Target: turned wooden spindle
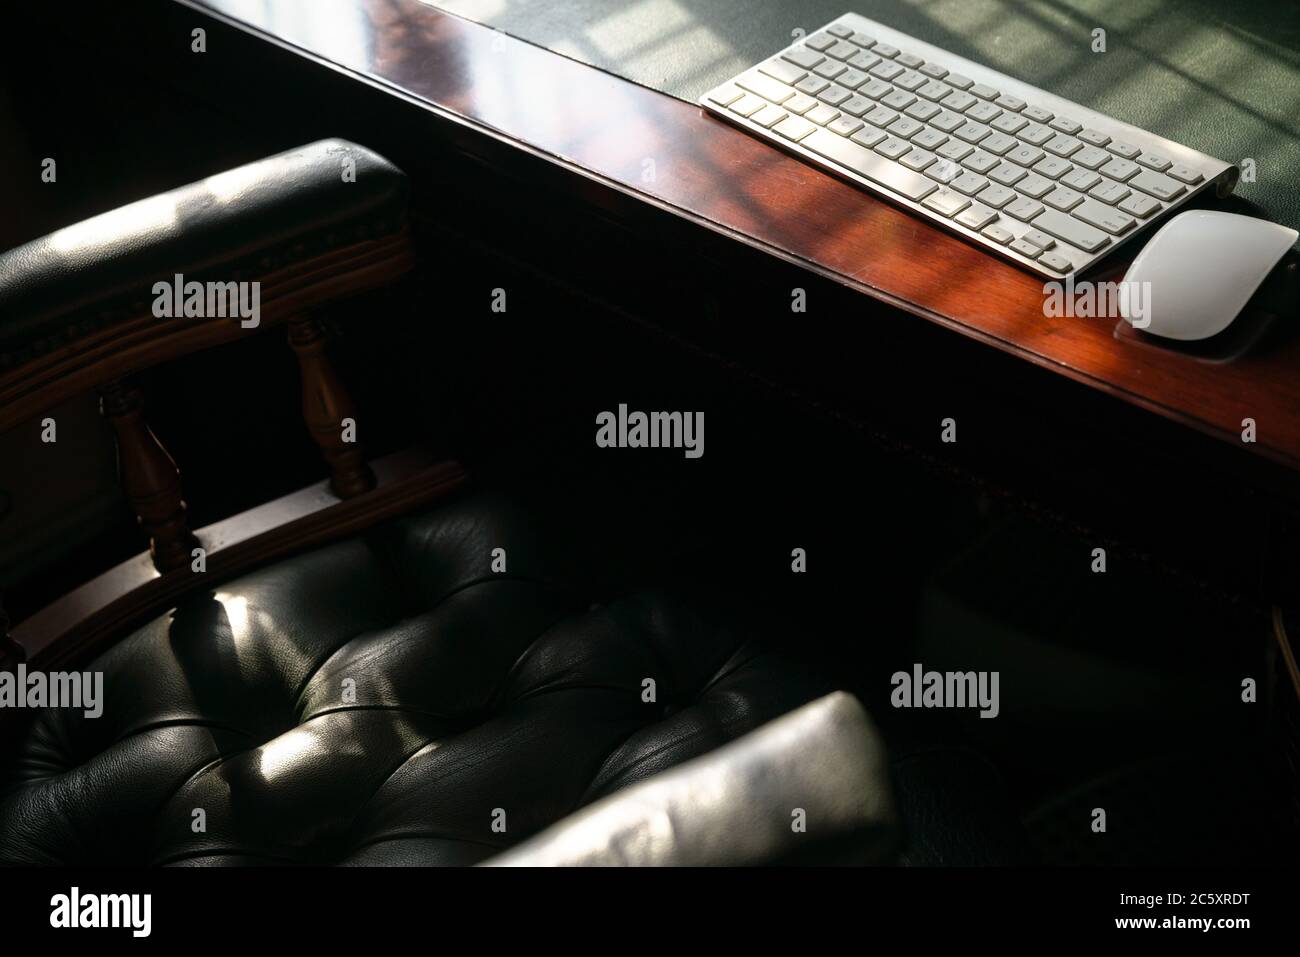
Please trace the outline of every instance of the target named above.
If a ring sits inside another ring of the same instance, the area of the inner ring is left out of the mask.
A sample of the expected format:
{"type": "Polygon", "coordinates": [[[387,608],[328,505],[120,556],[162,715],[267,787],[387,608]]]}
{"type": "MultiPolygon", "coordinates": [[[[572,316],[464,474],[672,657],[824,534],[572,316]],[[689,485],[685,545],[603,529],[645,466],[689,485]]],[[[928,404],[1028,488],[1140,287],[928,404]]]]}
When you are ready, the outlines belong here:
{"type": "Polygon", "coordinates": [[[161,573],[189,564],[192,550],[199,543],[188,527],[186,504],[183,500],[179,472],[174,462],[144,421],[142,393],[135,387],[116,380],[101,389],[101,409],[115,432],[121,483],[139,524],[148,536],[154,565],[161,573]]]}
{"type": "Polygon", "coordinates": [[[331,473],[331,489],[344,500],[375,488],[376,481],[359,444],[345,440],[345,420],[357,421],[357,414],[353,402],[326,353],[324,332],[319,322],[308,317],[299,317],[289,321],[289,343],[297,355],[301,372],[303,413],[309,432],[323,454],[331,473]]]}

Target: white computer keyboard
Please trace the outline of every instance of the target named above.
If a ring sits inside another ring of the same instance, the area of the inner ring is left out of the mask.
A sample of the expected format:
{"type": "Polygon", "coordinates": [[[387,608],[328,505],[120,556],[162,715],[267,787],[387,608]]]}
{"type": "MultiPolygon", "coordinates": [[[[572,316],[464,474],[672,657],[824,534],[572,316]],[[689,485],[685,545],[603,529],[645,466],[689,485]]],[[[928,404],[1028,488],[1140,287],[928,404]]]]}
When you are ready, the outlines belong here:
{"type": "Polygon", "coordinates": [[[1040,275],[1055,278],[1082,271],[1157,220],[1215,183],[1222,196],[1234,187],[1238,171],[1232,165],[1051,94],[850,12],[700,98],[706,110],[915,212],[1040,275]]]}

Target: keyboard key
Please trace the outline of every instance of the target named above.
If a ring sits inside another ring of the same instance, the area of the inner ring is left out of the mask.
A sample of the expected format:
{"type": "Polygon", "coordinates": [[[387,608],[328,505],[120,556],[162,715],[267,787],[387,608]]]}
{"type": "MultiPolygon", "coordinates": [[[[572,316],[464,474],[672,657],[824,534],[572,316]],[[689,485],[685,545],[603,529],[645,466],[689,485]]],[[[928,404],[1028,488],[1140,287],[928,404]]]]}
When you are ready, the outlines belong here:
{"type": "Polygon", "coordinates": [[[1004,112],[989,123],[993,128],[1001,132],[1013,135],[1026,126],[1029,122],[1016,113],[1004,112]]]}
{"type": "Polygon", "coordinates": [[[897,57],[900,52],[898,48],[890,45],[877,43],[871,51],[885,58],[890,58],[897,57]]]}
{"type": "Polygon", "coordinates": [[[1027,118],[1036,123],[1043,124],[1050,122],[1055,116],[1052,112],[1036,106],[1027,106],[1020,112],[1027,118]]]}
{"type": "Polygon", "coordinates": [[[911,152],[901,157],[900,163],[910,169],[920,172],[936,161],[936,155],[930,152],[922,149],[913,148],[911,152]]]}
{"type": "Polygon", "coordinates": [[[934,182],[884,159],[874,153],[823,129],[817,129],[807,136],[800,144],[822,156],[886,188],[914,201],[920,201],[938,188],[934,182]]]}
{"type": "Polygon", "coordinates": [[[973,203],[956,217],[956,221],[974,230],[982,230],[986,226],[999,218],[997,213],[977,203],[973,203]]]}
{"type": "Polygon", "coordinates": [[[1134,227],[1135,219],[1107,205],[1091,200],[1087,200],[1072,211],[1071,215],[1080,220],[1114,235],[1121,235],[1134,227]]]}
{"type": "Polygon", "coordinates": [[[870,74],[885,80],[891,80],[903,72],[904,68],[890,60],[884,60],[869,71],[870,74]]]}
{"type": "Polygon", "coordinates": [[[937,102],[954,92],[953,88],[944,83],[933,81],[918,88],[917,91],[918,95],[929,100],[937,102]]]}
{"type": "Polygon", "coordinates": [[[864,48],[871,49],[877,45],[875,39],[869,35],[859,32],[853,32],[847,38],[853,43],[864,48]]]}
{"type": "Polygon", "coordinates": [[[1046,209],[1031,222],[1035,228],[1064,242],[1090,253],[1094,253],[1110,243],[1110,238],[1103,232],[1058,211],[1046,209]]]}
{"type": "Polygon", "coordinates": [[[1033,166],[1033,171],[1049,179],[1057,179],[1062,176],[1072,168],[1072,164],[1065,160],[1058,157],[1048,156],[1033,166]]]}
{"type": "Polygon", "coordinates": [[[1076,168],[1061,178],[1060,183],[1080,192],[1086,192],[1102,180],[1098,174],[1087,169],[1076,168]]]}
{"type": "Polygon", "coordinates": [[[1139,148],[1130,144],[1118,142],[1112,142],[1107,147],[1109,150],[1122,158],[1130,160],[1134,159],[1142,152],[1139,148]]]}
{"type": "Polygon", "coordinates": [[[1048,125],[1061,132],[1068,134],[1075,134],[1081,131],[1082,125],[1074,120],[1058,116],[1054,119],[1050,121],[1048,125]]]}
{"type": "Polygon", "coordinates": [[[969,143],[977,143],[992,132],[988,126],[973,122],[966,122],[960,127],[953,131],[953,135],[969,143]]]}
{"type": "Polygon", "coordinates": [[[988,174],[990,179],[1003,186],[1012,186],[1027,175],[1028,171],[1018,166],[1004,162],[988,174]]]}
{"type": "Polygon", "coordinates": [[[833,60],[827,60],[814,69],[812,73],[829,80],[833,80],[849,68],[844,64],[833,60]]]}
{"type": "Polygon", "coordinates": [[[913,54],[907,53],[901,53],[894,59],[898,62],[909,68],[914,69],[921,66],[924,62],[922,58],[913,54]]]}
{"type": "Polygon", "coordinates": [[[970,172],[966,172],[950,182],[951,187],[967,195],[975,195],[989,185],[989,181],[983,176],[970,172]]]}
{"type": "Polygon", "coordinates": [[[1038,262],[1062,274],[1068,273],[1074,267],[1069,259],[1057,252],[1045,252],[1039,257],[1038,262]]]}
{"type": "Polygon", "coordinates": [[[808,71],[782,59],[775,59],[762,64],[758,70],[782,83],[792,85],[800,81],[808,75],[808,71]]]}
{"type": "Polygon", "coordinates": [[[1005,245],[1014,239],[1013,234],[1002,226],[994,224],[986,227],[982,231],[982,235],[994,242],[1001,245],[1005,245]]]}
{"type": "Polygon", "coordinates": [[[965,92],[956,89],[941,100],[941,105],[957,112],[963,112],[972,106],[977,102],[976,98],[965,92]]]}
{"type": "Polygon", "coordinates": [[[900,111],[904,110],[916,101],[916,97],[912,94],[901,90],[895,90],[879,100],[881,104],[889,108],[900,111]]]}
{"type": "Polygon", "coordinates": [[[1093,146],[1088,146],[1075,153],[1070,157],[1072,162],[1089,170],[1094,170],[1111,160],[1111,156],[1106,150],[1093,146]]]}
{"type": "Polygon", "coordinates": [[[1067,187],[1059,187],[1043,197],[1043,202],[1047,205],[1064,212],[1069,211],[1084,201],[1085,197],[1080,193],[1067,187]]]}
{"type": "Polygon", "coordinates": [[[1187,166],[1180,164],[1174,164],[1168,171],[1168,175],[1190,185],[1194,185],[1201,182],[1204,176],[1201,173],[1187,166]]]}
{"type": "Polygon", "coordinates": [[[850,28],[841,24],[835,24],[827,28],[826,33],[838,38],[845,39],[853,36],[854,31],[850,28]]]}
{"type": "Polygon", "coordinates": [[[733,103],[744,95],[743,91],[733,84],[729,83],[710,92],[706,97],[712,102],[722,107],[726,107],[733,103]]]}
{"type": "Polygon", "coordinates": [[[797,142],[817,128],[815,124],[809,122],[801,117],[795,116],[789,116],[773,127],[773,131],[786,139],[797,142]]]}
{"type": "Polygon", "coordinates": [[[1044,210],[1042,204],[1026,197],[1018,197],[1004,207],[1003,212],[1020,220],[1028,221],[1044,210]]]}
{"type": "Polygon", "coordinates": [[[1014,190],[995,184],[991,184],[976,195],[978,200],[993,209],[1000,209],[1017,198],[1014,190]]]}
{"type": "Polygon", "coordinates": [[[832,84],[818,94],[817,98],[823,102],[831,106],[837,106],[851,98],[852,94],[847,90],[837,85],[832,84]]]}
{"type": "Polygon", "coordinates": [[[820,104],[803,115],[809,121],[821,126],[825,126],[840,116],[840,111],[836,110],[825,104],[820,104]]]}
{"type": "Polygon", "coordinates": [[[1130,161],[1122,159],[1113,159],[1100,167],[1099,172],[1119,182],[1123,182],[1140,172],[1140,167],[1130,161]]]}
{"type": "Polygon", "coordinates": [[[1037,123],[1032,123],[1017,133],[1018,137],[1023,141],[1031,145],[1040,146],[1053,139],[1056,134],[1049,128],[1037,123]]]}
{"type": "Polygon", "coordinates": [[[975,83],[966,90],[968,92],[982,99],[989,100],[997,97],[1000,91],[986,84],[980,83],[975,83]]]}
{"type": "Polygon", "coordinates": [[[823,91],[830,85],[828,81],[816,76],[810,76],[796,84],[796,88],[800,91],[806,94],[815,96],[823,91]]]}
{"type": "Polygon", "coordinates": [[[746,94],[735,102],[729,105],[729,110],[743,117],[748,117],[769,105],[764,99],[752,94],[746,94]]]}
{"type": "Polygon", "coordinates": [[[969,118],[983,123],[989,123],[1003,113],[999,108],[986,101],[980,101],[964,112],[969,118]]]}
{"type": "Polygon", "coordinates": [[[1039,199],[1054,189],[1056,184],[1052,181],[1035,173],[1031,174],[1019,182],[1016,187],[1019,192],[1034,199],[1039,199]]]}
{"type": "Polygon", "coordinates": [[[787,111],[779,107],[775,106],[769,104],[762,109],[751,116],[749,120],[764,128],[770,128],[783,119],[788,115],[787,111]]]}
{"type": "Polygon", "coordinates": [[[944,143],[948,141],[948,137],[944,134],[936,130],[926,128],[916,135],[912,137],[912,142],[917,146],[926,149],[935,150],[944,143]]]}
{"type": "Polygon", "coordinates": [[[1041,149],[1024,144],[1020,144],[1005,155],[1006,159],[1019,165],[1028,167],[1042,159],[1045,154],[1041,149]]]}
{"type": "Polygon", "coordinates": [[[810,70],[825,60],[825,56],[817,52],[804,47],[796,47],[781,54],[781,58],[805,70],[810,70]]]}
{"type": "Polygon", "coordinates": [[[1043,149],[1048,152],[1060,157],[1068,157],[1082,148],[1083,144],[1077,139],[1071,136],[1059,134],[1043,145],[1043,149]]]}
{"type": "Polygon", "coordinates": [[[1051,250],[1055,245],[1055,240],[1038,230],[1031,230],[1020,237],[1024,240],[1033,244],[1043,250],[1051,250]]]}
{"type": "Polygon", "coordinates": [[[960,74],[950,73],[945,77],[945,81],[953,87],[959,90],[964,90],[973,85],[973,80],[960,74]]]}
{"type": "Polygon", "coordinates": [[[827,129],[842,136],[849,137],[863,127],[863,120],[848,116],[842,115],[835,120],[827,125],[827,129]]]}
{"type": "Polygon", "coordinates": [[[1115,205],[1130,194],[1131,190],[1122,184],[1103,179],[1102,182],[1089,191],[1089,196],[1109,205],[1115,205]]]}
{"type": "Polygon", "coordinates": [[[1003,93],[996,98],[995,104],[1005,110],[1017,113],[1025,108],[1026,104],[1024,100],[1007,93],[1003,93]]]}
{"type": "Polygon", "coordinates": [[[836,78],[836,82],[841,86],[849,90],[855,90],[870,79],[866,73],[855,69],[847,69],[836,78]]]}
{"type": "Polygon", "coordinates": [[[872,111],[864,115],[864,120],[876,126],[883,128],[894,122],[899,117],[898,113],[883,106],[876,106],[872,111]]]}
{"type": "Polygon", "coordinates": [[[1186,187],[1163,174],[1145,170],[1130,180],[1128,185],[1135,189],[1165,201],[1169,201],[1181,195],[1186,191],[1186,187]]]}
{"type": "Polygon", "coordinates": [[[941,79],[948,74],[947,69],[940,65],[935,63],[926,63],[919,68],[921,72],[930,77],[936,79],[941,79]]]}
{"type": "Polygon", "coordinates": [[[944,185],[948,184],[966,172],[954,161],[943,159],[938,159],[933,163],[927,166],[924,170],[926,176],[944,185]]]}
{"type": "Polygon", "coordinates": [[[914,103],[904,111],[907,115],[921,121],[927,121],[940,112],[940,108],[932,103],[923,100],[914,103]]]}
{"type": "Polygon", "coordinates": [[[963,165],[977,173],[985,174],[998,165],[1000,161],[997,157],[977,149],[962,161],[963,165]]]}
{"type": "Polygon", "coordinates": [[[1110,141],[1110,136],[1093,129],[1085,129],[1080,131],[1077,135],[1079,139],[1088,144],[1095,147],[1105,147],[1110,141]]]}
{"type": "Polygon", "coordinates": [[[894,137],[890,137],[875,147],[875,151],[893,160],[898,159],[911,151],[911,144],[904,140],[894,137]]]}
{"type": "Polygon", "coordinates": [[[864,128],[851,136],[851,140],[867,148],[872,148],[887,138],[887,135],[882,131],[870,126],[865,126],[864,128]]]}
{"type": "Polygon", "coordinates": [[[894,79],[895,84],[905,90],[914,91],[921,87],[927,82],[927,78],[916,71],[908,70],[894,79]]]}
{"type": "Polygon", "coordinates": [[[782,108],[793,114],[802,115],[817,105],[818,101],[807,95],[802,93],[799,93],[782,103],[782,108]]]}
{"type": "MultiPolygon", "coordinates": [[[[865,113],[875,108],[876,102],[860,95],[855,95],[838,105],[841,112],[856,117],[860,117],[865,113]]],[[[789,103],[793,101],[787,101],[786,108],[790,109],[789,103]]],[[[796,112],[792,108],[790,112],[796,112]]]]}
{"type": "Polygon", "coordinates": [[[1002,133],[994,132],[979,142],[980,148],[995,155],[1002,156],[1018,145],[1015,139],[1002,133]]]}
{"type": "Polygon", "coordinates": [[[1164,172],[1172,165],[1172,161],[1162,155],[1144,152],[1137,159],[1137,163],[1157,172],[1164,172]]]}
{"type": "Polygon", "coordinates": [[[934,210],[943,216],[951,218],[970,205],[970,200],[959,193],[945,189],[939,189],[924,200],[923,205],[934,210]]]}
{"type": "Polygon", "coordinates": [[[940,156],[955,162],[959,162],[974,151],[973,147],[961,141],[950,139],[941,146],[936,149],[936,153],[940,156]]]}
{"type": "Polygon", "coordinates": [[[1011,249],[1031,259],[1036,259],[1042,251],[1038,246],[1026,241],[1023,238],[1014,240],[1010,245],[1011,249]]]}
{"type": "Polygon", "coordinates": [[[1151,197],[1138,193],[1134,193],[1118,204],[1119,209],[1138,218],[1146,218],[1163,208],[1161,203],[1151,197]]]}
{"type": "Polygon", "coordinates": [[[837,37],[831,33],[831,30],[826,32],[818,33],[805,40],[805,45],[810,48],[816,51],[823,52],[833,46],[837,41],[837,37]]]}
{"type": "Polygon", "coordinates": [[[845,61],[848,67],[861,71],[866,72],[881,62],[881,57],[864,50],[859,52],[845,61]]]}
{"type": "Polygon", "coordinates": [[[840,41],[828,48],[825,52],[827,56],[839,60],[846,60],[858,52],[858,47],[844,40],[840,41]]]}
{"type": "Polygon", "coordinates": [[[893,91],[893,87],[889,84],[881,80],[873,79],[858,88],[858,94],[875,100],[879,100],[893,91]]]}
{"type": "Polygon", "coordinates": [[[779,105],[796,93],[794,89],[767,76],[757,73],[750,73],[742,76],[736,82],[742,88],[774,104],[779,105]]]}
{"type": "Polygon", "coordinates": [[[948,111],[944,111],[930,120],[930,125],[935,127],[946,133],[951,133],[956,129],[964,125],[966,122],[965,118],[959,114],[948,111]]]}

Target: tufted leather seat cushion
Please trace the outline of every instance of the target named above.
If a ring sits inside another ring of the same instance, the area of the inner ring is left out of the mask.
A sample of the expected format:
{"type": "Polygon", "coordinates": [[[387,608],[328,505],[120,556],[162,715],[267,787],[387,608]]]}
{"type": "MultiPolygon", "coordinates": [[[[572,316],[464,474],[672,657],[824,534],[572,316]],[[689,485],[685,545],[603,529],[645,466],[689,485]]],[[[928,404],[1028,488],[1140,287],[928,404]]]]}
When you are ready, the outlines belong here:
{"type": "Polygon", "coordinates": [[[146,314],[153,300],[152,286],[181,272],[189,280],[255,280],[273,270],[330,250],[397,231],[405,220],[408,185],[404,174],[387,160],[365,147],[340,139],[324,139],[113,210],[0,254],[0,371],[16,366],[78,337],[129,316],[146,314]],[[349,177],[344,176],[344,163],[351,163],[349,177]]]}
{"type": "Polygon", "coordinates": [[[475,495],[300,556],[204,592],[126,638],[87,667],[104,672],[104,714],[93,720],[74,709],[39,712],[0,776],[0,862],[35,864],[463,864],[477,862],[542,830],[582,805],[727,742],[827,690],[745,628],[719,621],[661,593],[640,592],[609,599],[583,591],[579,566],[599,561],[561,534],[542,534],[506,503],[475,495]],[[506,572],[491,571],[495,548],[505,548],[506,572]],[[645,679],[656,681],[655,702],[642,700],[645,679]]]}

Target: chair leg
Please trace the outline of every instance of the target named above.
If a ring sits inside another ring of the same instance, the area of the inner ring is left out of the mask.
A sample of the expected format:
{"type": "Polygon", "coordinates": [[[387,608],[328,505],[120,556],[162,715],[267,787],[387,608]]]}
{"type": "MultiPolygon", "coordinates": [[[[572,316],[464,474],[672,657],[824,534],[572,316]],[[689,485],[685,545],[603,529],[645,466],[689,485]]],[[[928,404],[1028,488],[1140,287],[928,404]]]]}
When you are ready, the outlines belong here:
{"type": "Polygon", "coordinates": [[[331,473],[331,489],[343,500],[373,489],[376,483],[374,474],[365,460],[361,447],[355,440],[356,410],[352,400],[326,353],[323,329],[317,320],[305,316],[289,320],[288,339],[298,358],[302,379],[303,413],[309,432],[323,454],[331,473]]]}
{"type": "Polygon", "coordinates": [[[182,497],[180,474],[174,462],[144,421],[143,396],[138,388],[118,380],[101,388],[101,410],[113,428],[116,436],[121,484],[141,527],[148,536],[154,565],[161,573],[190,564],[192,549],[199,544],[188,525],[187,507],[182,497]]]}

